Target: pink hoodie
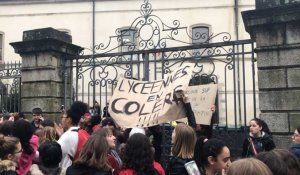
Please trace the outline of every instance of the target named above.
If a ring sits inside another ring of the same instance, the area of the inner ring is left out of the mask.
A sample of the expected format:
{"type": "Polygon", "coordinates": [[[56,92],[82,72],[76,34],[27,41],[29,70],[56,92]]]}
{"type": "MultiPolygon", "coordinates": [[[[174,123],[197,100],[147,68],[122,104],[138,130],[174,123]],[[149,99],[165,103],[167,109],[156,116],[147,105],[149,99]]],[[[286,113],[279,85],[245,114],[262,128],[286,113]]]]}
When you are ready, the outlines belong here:
{"type": "Polygon", "coordinates": [[[39,137],[35,135],[33,135],[30,140],[30,144],[33,149],[33,153],[30,155],[27,154],[23,152],[21,155],[20,159],[17,164],[18,166],[18,168],[16,172],[19,174],[17,175],[26,175],[27,173],[30,169],[32,164],[32,160],[34,160],[36,156],[36,152],[38,147],[39,137]]]}

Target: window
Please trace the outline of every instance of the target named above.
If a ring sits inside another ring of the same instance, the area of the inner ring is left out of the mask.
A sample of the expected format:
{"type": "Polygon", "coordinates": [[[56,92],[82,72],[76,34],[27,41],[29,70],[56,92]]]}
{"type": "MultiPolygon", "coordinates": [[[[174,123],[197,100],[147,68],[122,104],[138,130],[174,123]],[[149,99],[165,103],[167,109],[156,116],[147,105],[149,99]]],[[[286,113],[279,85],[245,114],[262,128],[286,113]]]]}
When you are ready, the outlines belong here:
{"type": "MultiPolygon", "coordinates": [[[[202,43],[206,44],[210,42],[209,38],[211,34],[211,26],[206,24],[198,24],[191,26],[191,37],[192,35],[191,43],[193,44],[197,44],[202,43]]],[[[202,56],[206,55],[205,50],[206,49],[194,49],[192,52],[192,54],[193,56],[199,58],[197,59],[201,59],[201,55],[202,56]]]]}
{"type": "Polygon", "coordinates": [[[128,29],[124,28],[126,29],[121,30],[121,52],[133,51],[137,45],[137,40],[136,36],[137,30],[133,29],[130,29],[126,28],[128,29]]]}
{"type": "Polygon", "coordinates": [[[208,42],[209,34],[209,27],[203,26],[197,26],[192,28],[192,42],[193,44],[198,43],[208,43],[209,41],[208,42]]]}
{"type": "MultiPolygon", "coordinates": [[[[121,34],[119,39],[119,43],[120,47],[119,48],[119,52],[128,52],[138,50],[137,45],[138,47],[138,39],[137,35],[138,30],[134,28],[124,27],[125,28],[121,28],[121,34]]],[[[130,72],[129,74],[125,72],[123,76],[128,78],[131,77],[131,78],[134,77],[135,78],[139,76],[137,74],[133,74],[133,72],[137,72],[138,68],[138,63],[134,63],[132,64],[131,65],[130,72]]],[[[138,55],[136,54],[129,54],[127,55],[122,55],[122,59],[124,59],[128,61],[137,61],[138,59],[138,55]]]]}
{"type": "Polygon", "coordinates": [[[3,51],[4,43],[3,45],[4,41],[4,33],[2,32],[0,32],[0,62],[3,62],[4,49],[3,51]]]}

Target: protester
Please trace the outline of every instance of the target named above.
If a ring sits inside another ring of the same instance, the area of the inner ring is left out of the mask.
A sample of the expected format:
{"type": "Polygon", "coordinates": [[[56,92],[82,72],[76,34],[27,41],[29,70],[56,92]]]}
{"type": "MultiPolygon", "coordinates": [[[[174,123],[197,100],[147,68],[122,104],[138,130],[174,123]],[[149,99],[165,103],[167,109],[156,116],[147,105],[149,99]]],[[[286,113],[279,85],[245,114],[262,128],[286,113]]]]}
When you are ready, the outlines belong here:
{"type": "Polygon", "coordinates": [[[44,142],[51,141],[56,141],[54,142],[58,141],[56,139],[56,132],[54,128],[54,127],[47,126],[43,128],[42,128],[40,132],[39,133],[39,145],[43,144],[44,142]]]}
{"type": "Polygon", "coordinates": [[[226,146],[224,142],[218,139],[208,139],[204,137],[198,139],[195,146],[194,157],[196,163],[201,173],[201,174],[208,175],[222,174],[222,170],[223,171],[227,172],[228,169],[231,164],[230,155],[230,151],[228,147],[226,146]]]}
{"type": "Polygon", "coordinates": [[[79,130],[78,124],[82,116],[87,112],[88,108],[86,104],[82,102],[78,101],[77,101],[72,104],[70,109],[66,113],[62,113],[61,120],[62,125],[66,132],[62,134],[63,135],[59,138],[58,142],[61,146],[62,150],[62,160],[60,164],[61,167],[65,168],[69,167],[72,163],[78,156],[84,144],[88,138],[88,133],[87,133],[83,130],[79,130]],[[86,135],[82,135],[79,133],[82,133],[86,135]]]}
{"type": "Polygon", "coordinates": [[[28,175],[65,175],[66,171],[66,170],[58,166],[62,158],[62,152],[61,147],[57,142],[53,141],[46,141],[40,145],[38,149],[39,153],[39,164],[33,164],[28,175]]]}
{"type": "Polygon", "coordinates": [[[44,119],[42,122],[41,120],[40,127],[41,128],[43,128],[48,126],[49,127],[54,127],[55,125],[55,123],[53,122],[54,121],[48,118],[44,119]]]}
{"type": "Polygon", "coordinates": [[[92,120],[91,122],[92,117],[90,113],[85,113],[81,118],[79,124],[81,129],[85,130],[87,133],[92,134],[93,130],[92,125],[92,120]]]}
{"type": "Polygon", "coordinates": [[[177,125],[173,131],[172,136],[172,141],[173,145],[172,150],[172,155],[173,155],[170,161],[167,166],[166,170],[166,174],[169,175],[188,175],[188,174],[184,166],[184,164],[193,160],[194,150],[195,145],[196,141],[196,135],[194,129],[191,127],[182,123],[181,123],[177,125]]]}
{"type": "Polygon", "coordinates": [[[300,162],[300,125],[297,129],[296,128],[292,137],[292,140],[293,144],[290,148],[290,150],[298,159],[300,162]]]}
{"type": "Polygon", "coordinates": [[[101,120],[100,115],[96,114],[97,115],[93,115],[91,118],[91,126],[93,131],[97,130],[100,126],[100,124],[101,120]]]}
{"type": "Polygon", "coordinates": [[[116,147],[116,138],[113,134],[113,133],[112,129],[108,128],[101,128],[97,130],[93,133],[93,135],[97,135],[98,137],[102,137],[106,138],[106,140],[108,144],[110,149],[108,154],[107,157],[109,165],[112,167],[114,175],[118,175],[123,163],[120,157],[116,151],[115,149],[116,147]]]}
{"type": "Polygon", "coordinates": [[[34,108],[32,111],[32,118],[33,116],[32,120],[33,118],[31,125],[32,123],[33,129],[34,127],[34,132],[41,127],[40,126],[41,123],[44,119],[42,113],[42,109],[40,108],[34,108]]]}
{"type": "Polygon", "coordinates": [[[259,160],[252,158],[247,158],[245,159],[241,159],[236,161],[232,163],[227,174],[228,175],[273,175],[269,168],[262,162],[259,160]]]}
{"type": "Polygon", "coordinates": [[[111,117],[107,117],[101,121],[101,124],[102,128],[109,128],[113,129],[116,128],[116,124],[115,123],[111,117]]]}
{"type": "Polygon", "coordinates": [[[250,121],[250,131],[249,135],[245,140],[243,145],[243,149],[242,156],[245,157],[250,157],[256,155],[261,152],[264,151],[269,151],[275,148],[275,145],[272,139],[270,130],[269,130],[268,126],[263,120],[256,118],[255,118],[250,121]]]}
{"type": "Polygon", "coordinates": [[[22,149],[21,144],[19,139],[15,137],[0,135],[0,174],[3,175],[19,175],[16,173],[17,163],[20,158],[22,153],[22,149]]]}
{"type": "Polygon", "coordinates": [[[287,150],[281,149],[274,149],[274,150],[267,152],[262,152],[260,153],[255,157],[265,163],[270,169],[272,171],[273,175],[284,175],[282,174],[291,175],[299,175],[300,169],[300,163],[296,156],[295,156],[287,150]]]}
{"type": "Polygon", "coordinates": [[[94,106],[93,107],[94,111],[94,115],[98,115],[101,116],[101,108],[98,102],[96,101],[94,101],[94,106]]]}
{"type": "Polygon", "coordinates": [[[110,147],[106,140],[106,138],[95,134],[90,137],[84,146],[78,158],[74,163],[74,164],[67,169],[66,175],[112,175],[112,170],[107,160],[107,155],[109,152],[110,147]]]}
{"type": "Polygon", "coordinates": [[[21,155],[21,157],[17,164],[18,164],[17,174],[21,175],[25,175],[29,171],[32,164],[32,162],[36,157],[36,153],[38,146],[39,139],[37,135],[34,135],[34,131],[31,124],[28,121],[24,120],[19,120],[14,123],[12,131],[12,135],[20,139],[23,151],[21,155]]]}
{"type": "Polygon", "coordinates": [[[14,122],[12,121],[7,121],[3,122],[0,126],[0,134],[3,134],[4,136],[8,136],[12,135],[12,129],[14,122]]]}
{"type": "Polygon", "coordinates": [[[128,140],[125,146],[124,155],[124,168],[125,169],[121,170],[120,175],[165,175],[165,173],[161,165],[158,163],[154,161],[154,154],[149,139],[144,134],[140,133],[134,133],[128,140]]]}
{"type": "Polygon", "coordinates": [[[158,125],[154,125],[156,126],[149,127],[148,129],[150,133],[153,137],[152,138],[152,142],[151,142],[155,150],[154,158],[156,162],[160,162],[161,160],[162,149],[161,146],[163,142],[163,134],[164,136],[163,131],[164,133],[162,126],[158,125]]]}

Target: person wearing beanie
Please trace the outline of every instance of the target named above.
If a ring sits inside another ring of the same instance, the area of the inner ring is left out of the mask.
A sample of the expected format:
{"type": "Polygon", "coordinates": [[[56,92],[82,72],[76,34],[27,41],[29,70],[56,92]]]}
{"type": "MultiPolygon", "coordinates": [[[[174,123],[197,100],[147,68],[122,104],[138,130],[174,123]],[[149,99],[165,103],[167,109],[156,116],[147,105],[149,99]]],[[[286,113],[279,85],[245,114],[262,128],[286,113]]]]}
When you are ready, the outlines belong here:
{"type": "Polygon", "coordinates": [[[115,123],[112,118],[108,117],[106,117],[102,122],[102,126],[101,124],[102,128],[109,128],[113,129],[117,127],[116,126],[115,123]]]}
{"type": "Polygon", "coordinates": [[[140,133],[144,135],[145,135],[145,131],[144,128],[132,128],[129,134],[129,136],[130,138],[133,134],[140,133]]]}

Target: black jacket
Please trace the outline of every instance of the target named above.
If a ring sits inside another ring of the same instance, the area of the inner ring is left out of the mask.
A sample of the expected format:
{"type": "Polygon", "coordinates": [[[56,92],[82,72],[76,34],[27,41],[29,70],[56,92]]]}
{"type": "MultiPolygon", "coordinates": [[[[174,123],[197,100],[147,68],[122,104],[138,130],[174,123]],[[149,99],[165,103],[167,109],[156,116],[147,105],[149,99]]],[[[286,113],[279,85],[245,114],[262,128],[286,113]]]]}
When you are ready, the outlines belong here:
{"type": "Polygon", "coordinates": [[[185,103],[184,105],[185,109],[188,122],[189,126],[190,126],[195,129],[196,127],[196,123],[195,116],[190,103],[185,103]]]}
{"type": "Polygon", "coordinates": [[[172,157],[170,161],[167,166],[165,174],[168,175],[188,175],[188,173],[185,168],[184,164],[188,163],[189,162],[193,160],[191,159],[182,159],[178,157],[172,157]]]}
{"type": "Polygon", "coordinates": [[[66,175],[112,175],[112,172],[111,171],[107,171],[99,170],[95,168],[93,168],[83,165],[78,165],[74,164],[68,168],[66,172],[66,175]]]}
{"type": "Polygon", "coordinates": [[[250,136],[246,138],[244,142],[243,147],[242,157],[250,157],[254,156],[254,153],[252,147],[250,143],[250,139],[252,139],[253,143],[255,146],[257,153],[265,151],[269,151],[275,148],[275,145],[273,141],[271,136],[266,133],[263,132],[261,137],[258,137],[258,138],[250,136]]]}

